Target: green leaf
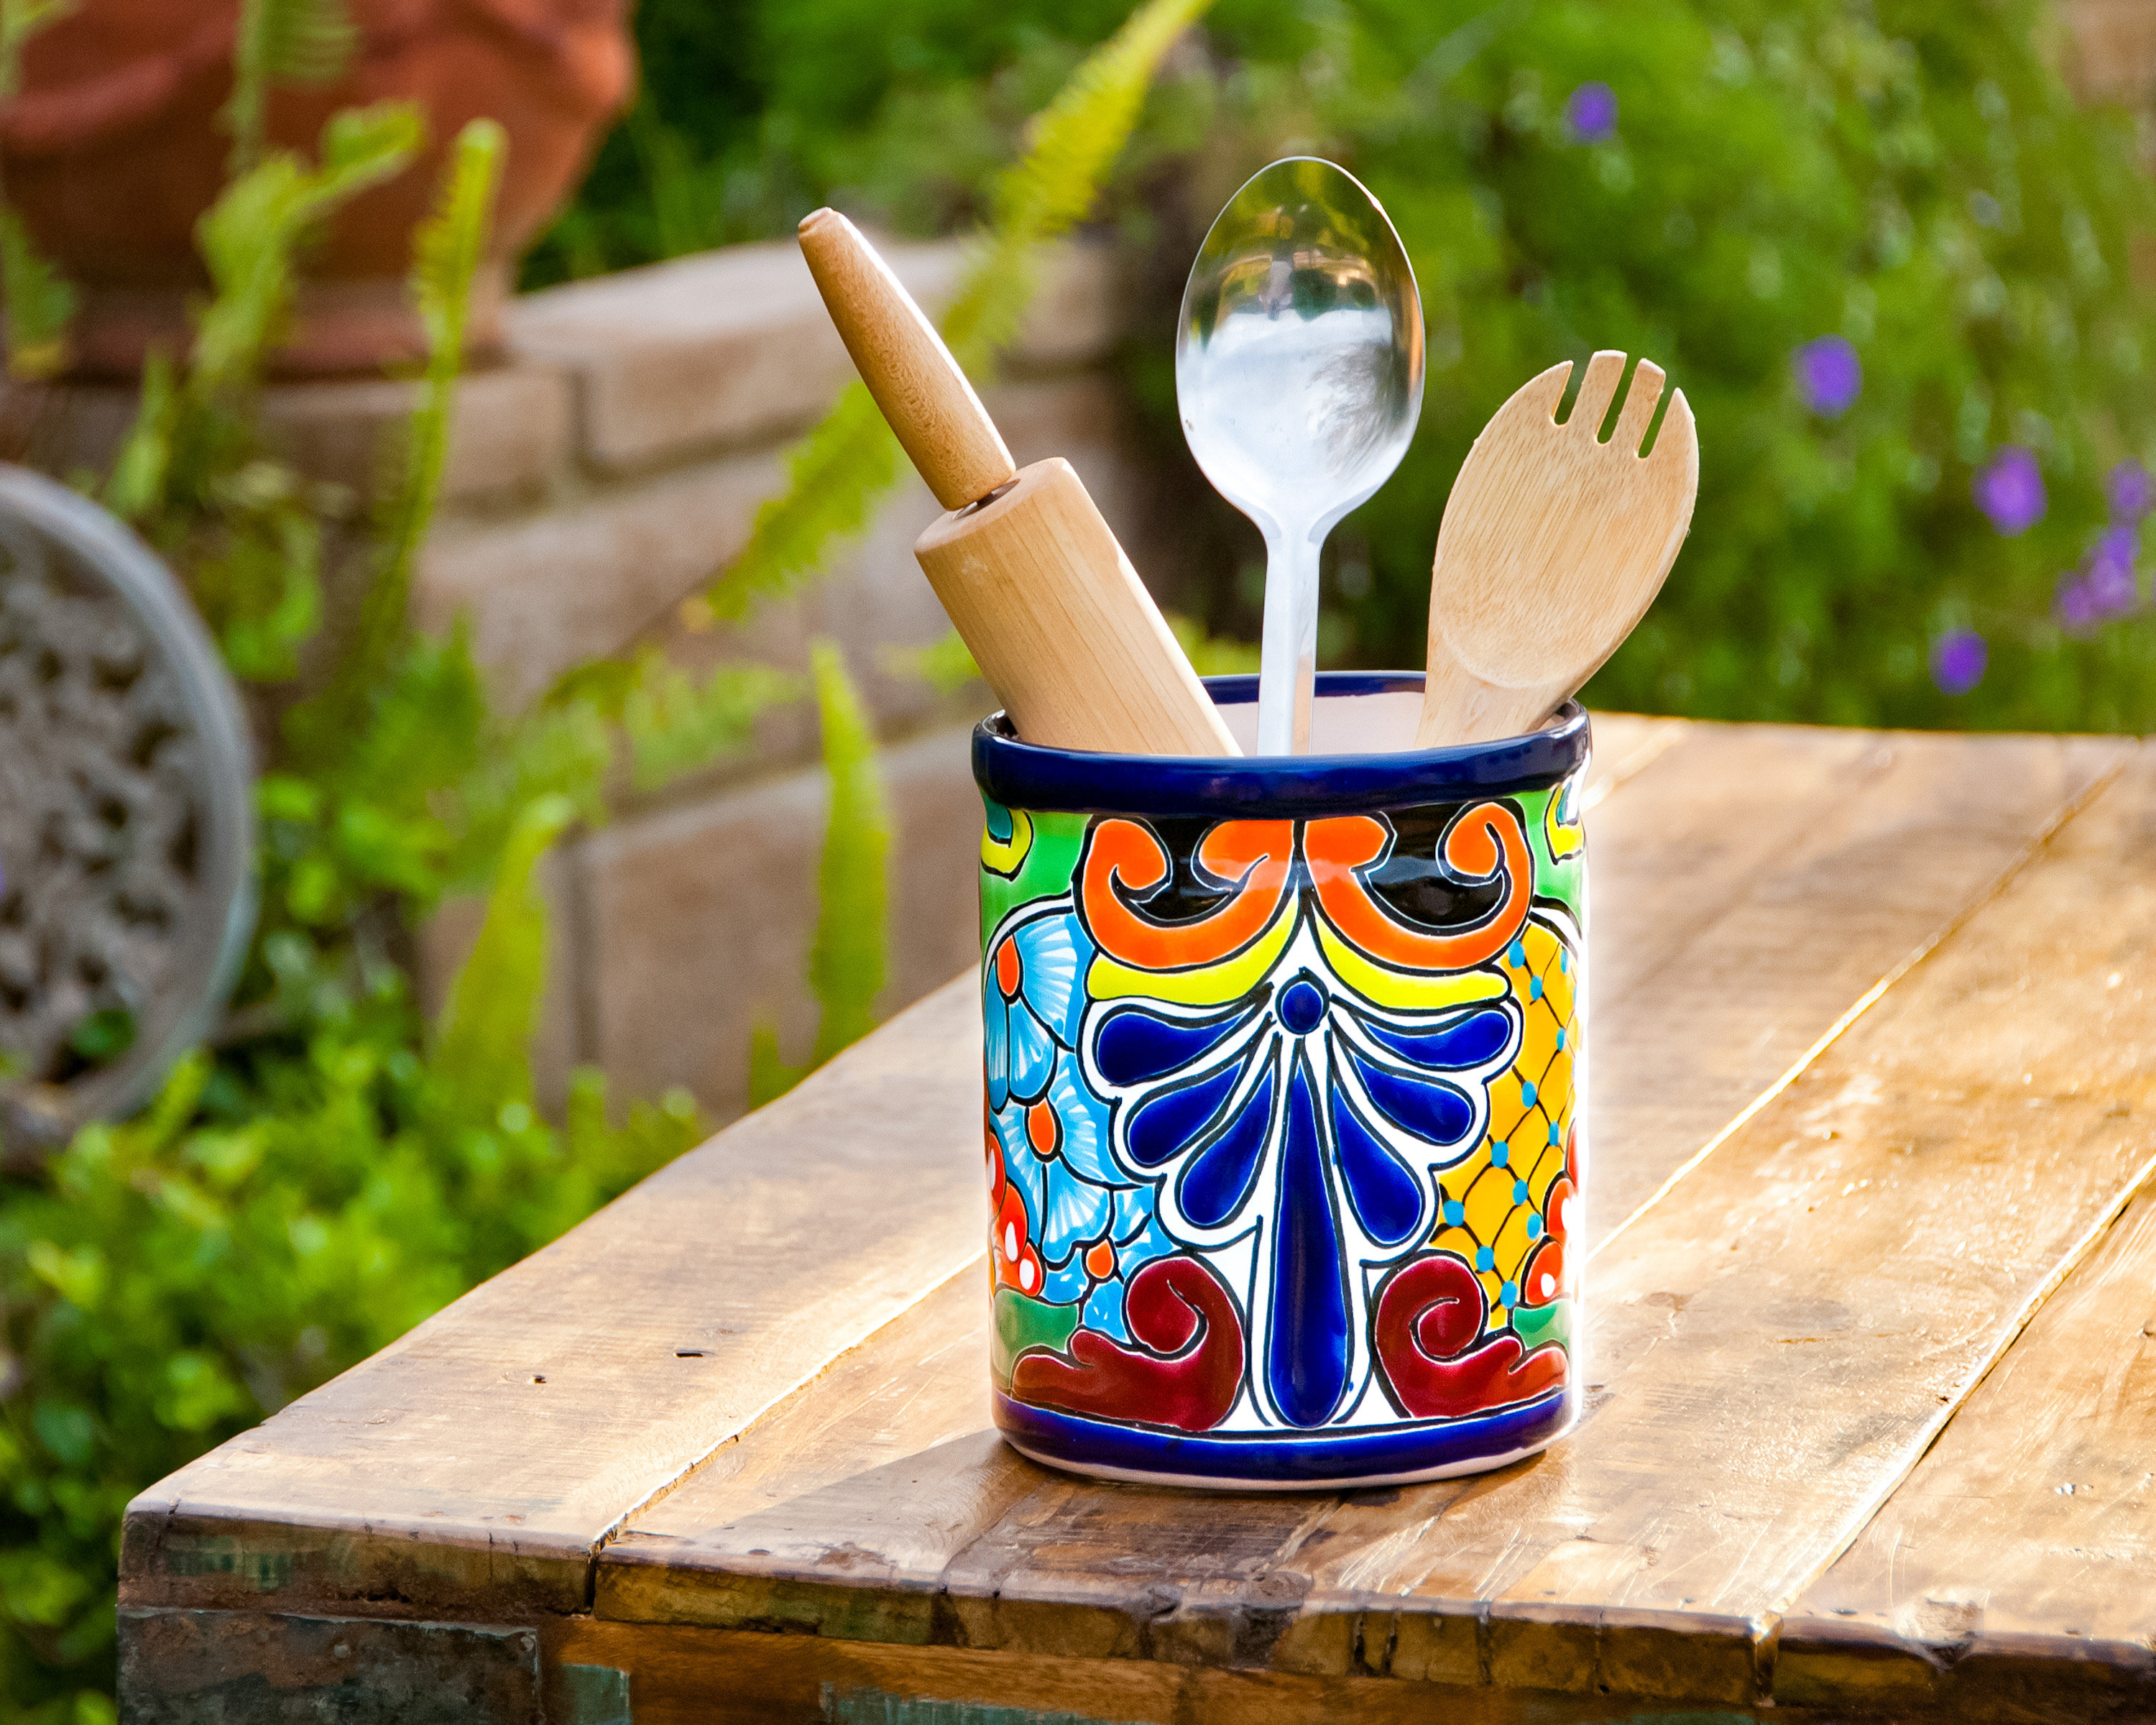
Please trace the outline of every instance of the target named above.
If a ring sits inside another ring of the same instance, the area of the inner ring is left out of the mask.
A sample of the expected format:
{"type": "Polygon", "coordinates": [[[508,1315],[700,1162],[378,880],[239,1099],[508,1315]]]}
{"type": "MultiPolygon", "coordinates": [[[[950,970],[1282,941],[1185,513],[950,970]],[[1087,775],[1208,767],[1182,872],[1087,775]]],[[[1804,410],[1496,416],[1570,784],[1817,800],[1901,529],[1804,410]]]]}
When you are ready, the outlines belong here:
{"type": "Polygon", "coordinates": [[[888,887],[886,867],[891,828],[877,760],[873,725],[835,643],[821,639],[812,644],[812,661],[830,798],[826,837],[819,871],[819,914],[809,964],[809,984],[821,1010],[812,1065],[819,1065],[874,1028],[874,1004],[886,982],[888,947],[888,887]]]}
{"type": "Polygon", "coordinates": [[[953,696],[983,676],[966,643],[954,629],[930,645],[911,649],[886,647],[880,656],[888,668],[900,675],[915,677],[945,696],[953,696]]]}
{"type": "Polygon", "coordinates": [[[763,1106],[797,1086],[810,1070],[809,1066],[788,1065],[783,1058],[775,1021],[760,1018],[752,1027],[748,1080],[749,1105],[752,1110],[763,1106]]]}
{"type": "Polygon", "coordinates": [[[1178,614],[1168,613],[1165,619],[1197,674],[1201,677],[1255,673],[1260,668],[1260,649],[1258,644],[1209,634],[1199,620],[1178,614]]]}
{"type": "Polygon", "coordinates": [[[367,109],[341,111],[326,125],[321,141],[321,167],[311,170],[296,155],[274,152],[233,181],[196,224],[197,244],[213,285],[214,296],[198,317],[192,357],[191,389],[206,396],[252,382],[282,327],[292,297],[294,254],[313,226],[356,194],[396,174],[409,163],[424,139],[422,110],[409,102],[384,102],[367,109]]]}
{"type": "Polygon", "coordinates": [[[721,665],[700,685],[654,649],[639,656],[635,681],[623,700],[620,716],[632,747],[634,785],[640,791],[654,791],[685,773],[696,771],[751,741],[756,716],[773,705],[793,700],[803,691],[802,678],[757,664],[721,665]]]}
{"type": "Polygon", "coordinates": [[[477,941],[451,986],[436,1041],[434,1070],[453,1111],[470,1119],[491,1119],[505,1101],[530,1101],[532,1087],[528,1051],[545,981],[548,911],[532,880],[538,862],[576,816],[575,805],[566,797],[546,796],[521,809],[504,845],[477,941]]]}
{"type": "Polygon", "coordinates": [[[242,0],[234,41],[232,95],[217,120],[234,141],[227,172],[234,177],[253,169],[261,157],[270,85],[278,83],[321,85],[336,82],[348,69],[357,45],[358,33],[341,0],[242,0]]]}
{"type": "Polygon", "coordinates": [[[172,467],[176,435],[182,407],[178,377],[169,355],[154,348],[146,355],[136,413],[105,486],[105,504],[124,520],[139,522],[163,503],[172,467]]]}
{"type": "MultiPolygon", "coordinates": [[[[374,572],[351,641],[328,690],[292,717],[288,732],[310,756],[341,748],[394,659],[407,624],[409,595],[417,557],[438,506],[456,382],[461,372],[473,281],[485,256],[491,210],[506,146],[505,132],[495,121],[478,118],[459,131],[433,213],[416,232],[409,287],[429,341],[429,357],[418,403],[403,429],[375,506],[374,572]]],[[[334,121],[324,146],[325,160],[369,160],[364,136],[333,142],[334,121]]]]}
{"type": "Polygon", "coordinates": [[[0,296],[6,306],[7,363],[10,376],[30,382],[54,375],[64,368],[70,359],[68,331],[77,305],[73,287],[36,249],[26,228],[13,211],[0,207],[0,296]]]}
{"type": "Polygon", "coordinates": [[[387,490],[376,524],[382,566],[365,599],[356,644],[345,674],[349,685],[363,685],[380,674],[405,623],[413,567],[439,501],[456,382],[461,372],[473,284],[485,253],[492,207],[506,150],[506,135],[498,123],[483,117],[467,123],[454,142],[447,175],[433,213],[415,234],[411,287],[429,347],[420,400],[407,426],[398,483],[387,490]]]}

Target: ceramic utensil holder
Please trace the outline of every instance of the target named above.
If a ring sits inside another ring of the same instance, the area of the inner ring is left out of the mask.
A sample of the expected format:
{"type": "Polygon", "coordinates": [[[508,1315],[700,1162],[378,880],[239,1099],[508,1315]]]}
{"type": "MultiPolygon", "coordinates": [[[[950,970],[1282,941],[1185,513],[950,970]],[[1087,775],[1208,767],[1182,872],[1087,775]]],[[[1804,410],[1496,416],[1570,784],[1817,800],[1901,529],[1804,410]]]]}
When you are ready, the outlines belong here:
{"type": "MultiPolygon", "coordinates": [[[[994,1414],[1007,1440],[1035,1460],[1096,1476],[1247,1490],[1355,1486],[1421,1480],[1496,1467],[1545,1445],[1570,1426],[1579,1404],[1578,1255],[1567,1250],[1583,1168],[1585,854],[1578,807],[1590,738],[1577,705],[1524,737],[1415,752],[1422,677],[1337,672],[1319,678],[1311,756],[1196,759],[1072,752],[1019,743],[999,714],[974,732],[973,766],[987,807],[981,871],[994,1414]]],[[[1245,747],[1255,736],[1256,678],[1208,685],[1245,747]]]]}

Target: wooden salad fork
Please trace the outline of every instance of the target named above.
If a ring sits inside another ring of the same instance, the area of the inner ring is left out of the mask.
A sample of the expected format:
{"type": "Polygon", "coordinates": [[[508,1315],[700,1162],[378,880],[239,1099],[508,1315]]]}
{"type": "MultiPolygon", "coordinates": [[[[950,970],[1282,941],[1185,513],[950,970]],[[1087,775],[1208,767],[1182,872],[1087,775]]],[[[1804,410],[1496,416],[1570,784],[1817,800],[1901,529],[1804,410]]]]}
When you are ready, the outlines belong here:
{"type": "Polygon", "coordinates": [[[1428,747],[1502,738],[1529,731],[1573,695],[1621,644],[1654,600],[1687,532],[1697,492],[1698,459],[1695,421],[1681,390],[1674,393],[1650,454],[1639,454],[1663,390],[1665,372],[1641,358],[1608,442],[1598,437],[1623,375],[1626,355],[1605,350],[1592,355],[1570,416],[1557,420],[1572,363],[1554,365],[1520,388],[1486,424],[1462,466],[1444,511],[1435,554],[1429,632],[1428,676],[1416,746],[1428,747]]]}

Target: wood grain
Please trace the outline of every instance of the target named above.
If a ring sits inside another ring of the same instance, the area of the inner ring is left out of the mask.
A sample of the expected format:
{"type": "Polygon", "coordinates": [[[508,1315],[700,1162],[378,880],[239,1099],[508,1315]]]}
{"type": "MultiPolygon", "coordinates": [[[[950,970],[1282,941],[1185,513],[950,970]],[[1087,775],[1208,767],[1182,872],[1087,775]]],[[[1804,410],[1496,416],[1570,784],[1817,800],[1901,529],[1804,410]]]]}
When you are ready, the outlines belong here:
{"type": "Polygon", "coordinates": [[[1150,596],[1068,461],[1055,457],[1023,469],[1007,490],[980,506],[945,514],[922,532],[914,548],[921,568],[1024,741],[1052,747],[1175,756],[1237,755],[1241,752],[1150,596]]]}
{"type": "Polygon", "coordinates": [[[1837,732],[1797,727],[1696,726],[1598,814],[1589,829],[1593,927],[1589,959],[1593,1166],[1585,1193],[1589,1239],[1608,1239],[1675,1174],[1818,1052],[1882,983],[1912,963],[2026,860],[2035,845],[2126,760],[2132,746],[2109,740],[1837,732]]]}
{"type": "MultiPolygon", "coordinates": [[[[2156,803],[2148,769],[2137,766],[1710,1159],[1698,1166],[1603,1255],[1590,1288],[1590,1417],[1578,1438],[1539,1460],[1484,1479],[1318,1500],[1201,1497],[1084,1483],[1005,1463],[999,1476],[939,1474],[934,1500],[968,1506],[891,1568],[914,1594],[907,1635],[1016,1652],[1503,1686],[1590,1699],[1605,1692],[1748,1707],[1765,1703],[1773,1616],[1864,1522],[2051,1286],[2143,1176],[2156,1141],[2088,1098],[2136,1071],[2148,1027],[2109,1025],[2109,1004],[2072,963],[2090,901],[2107,901],[2156,803]],[[2099,1078],[2066,1070],[2107,1045],[2106,1027],[2128,1045],[2099,1078]]],[[[602,1561],[602,1611],[726,1622],[742,1552],[694,1477],[602,1561]]],[[[786,1502],[790,1621],[801,1624],[818,1558],[849,1543],[848,1499],[818,1504],[858,1443],[834,1373],[810,1445],[789,1439],[788,1454],[814,1461],[815,1480],[786,1502]]],[[[1989,775],[1966,783],[1972,845],[2004,845],[2013,823],[1985,840],[1984,797],[2015,801],[2007,781],[2044,758],[2003,742],[1989,775]]],[[[1887,870],[1851,870],[1854,927],[1907,932],[1873,901],[1920,906],[1887,870]]],[[[944,1373],[940,1353],[931,1415],[899,1445],[963,1442],[965,1386],[944,1373]]],[[[907,1371],[863,1358],[848,1363],[888,1409],[905,1401],[907,1371]]],[[[1794,925],[1826,946],[1843,938],[1830,903],[1791,896],[1794,925]]],[[[2117,941],[2127,948],[2156,934],[2156,908],[2128,900],[2117,941]]],[[[1614,814],[1697,740],[1697,727],[1609,802],[1614,814]]],[[[1908,868],[1950,845],[1920,820],[1902,839],[1908,868]]],[[[955,1337],[978,1322],[956,1309],[916,1316],[955,1337]]],[[[2064,795],[2118,756],[2112,750],[2052,783],[2064,795]]],[[[1642,968],[1635,1008],[1648,1019],[1663,983],[1642,968]]],[[[853,1604],[820,1620],[829,1635],[864,1621],[853,1604]]],[[[1986,891],[2001,864],[1957,878],[1986,891]]],[[[865,1567],[884,1555],[858,1539],[850,1562],[865,1567]]],[[[1687,883],[1711,904],[1712,870],[1687,883]]],[[[1614,860],[1599,827],[1596,868],[1614,860]]],[[[784,1497],[782,1473],[758,1489],[784,1497]]]]}
{"type": "Polygon", "coordinates": [[[1444,511],[1436,546],[1430,615],[1427,686],[1418,743],[1426,747],[1513,736],[1531,729],[1578,690],[1624,641],[1657,594],[1689,527],[1697,484],[1698,447],[1691,413],[1681,391],[1674,393],[1650,454],[1639,453],[1662,392],[1664,372],[1644,357],[1637,364],[1610,440],[1598,436],[1624,375],[1625,355],[1599,351],[1589,359],[1573,411],[1562,425],[1555,419],[1573,367],[1560,362],[1522,385],[1486,424],[1459,472],[1444,511]]]}
{"type": "Polygon", "coordinates": [[[1046,747],[1192,757],[1240,753],[1154,603],[1069,463],[1057,457],[1019,470],[957,361],[893,273],[848,219],[827,208],[803,218],[798,233],[804,255],[839,332],[877,404],[946,513],[921,534],[915,552],[932,587],[1022,739],[1046,747]]]}
{"type": "Polygon", "coordinates": [[[901,1015],[793,1093],[687,1155],[546,1250],[475,1291],[373,1358],[171,1476],[130,1506],[123,1545],[122,1595],[130,1604],[232,1607],[361,1600],[391,1616],[482,1612],[489,1621],[584,1606],[593,1552],[626,1514],[666,1488],[847,1348],[901,1312],[978,1254],[982,1231],[978,1004],[970,973],[901,1015]]]}
{"type": "Polygon", "coordinates": [[[1475,1602],[1512,1632],[1524,1676],[1640,1686],[1658,1659],[1691,1697],[1711,1700],[1717,1671],[1735,1700],[1762,1631],[1876,1511],[2047,1291],[2148,1173],[2156,1126],[2141,1117],[2156,1082],[2156,1009],[2126,1022],[2103,980],[2118,952],[2156,938],[2156,885],[2138,879],[2136,836],[2156,814],[2156,776],[2139,760],[2025,870],[1752,1122],[1602,1255],[1590,1284],[1590,1418],[1576,1441],[1439,1505],[1411,1538],[1414,1512],[1348,1504],[1327,1524],[1330,1550],[1312,1570],[1312,1593],[1475,1602]],[[2108,952],[2087,938],[2089,906],[2116,911],[2108,952]],[[1612,1630],[1621,1630],[1629,1671],[1611,1670],[1612,1630]]]}
{"type": "MultiPolygon", "coordinates": [[[[1625,1698],[1504,1692],[1485,1688],[1404,1682],[1364,1675],[1319,1678],[1277,1672],[933,1646],[897,1646],[817,1637],[576,1619],[550,1627],[545,1656],[549,1672],[603,1666],[626,1673],[636,1725],[771,1725],[771,1722],[885,1722],[916,1725],[1727,1725],[1758,1716],[1782,1725],[1828,1725],[1829,1716],[1799,1709],[1677,1713],[1625,1698]]],[[[1845,1712],[1830,1716],[1835,1725],[1865,1725],[1845,1712]]],[[[1929,1717],[1895,1725],[1936,1725],[1929,1717]]],[[[562,1711],[550,1693],[550,1719],[562,1711]]]]}
{"type": "MultiPolygon", "coordinates": [[[[2066,1717],[2100,1719],[2131,1707],[2156,1715],[2156,1197],[2143,1194],[2033,1321],[1854,1544],[1805,1593],[1781,1628],[1777,1692],[1830,1706],[1937,1702],[1975,1718],[2011,1717],[2036,1693],[2066,1717]]],[[[2146,1034],[2148,984],[2133,966],[2145,947],[2107,955],[2122,968],[2087,979],[2121,1001],[2105,1032],[2130,1038],[2146,1034]]],[[[2139,1082],[2096,1092],[2122,1120],[2147,1109],[2147,1087],[2139,1082]]]]}
{"type": "Polygon", "coordinates": [[[402,1725],[533,1725],[540,1704],[540,1637],[531,1628],[430,1622],[392,1622],[247,1612],[123,1609],[120,1617],[119,1706],[129,1725],[274,1725],[304,1719],[402,1725]]]}
{"type": "Polygon", "coordinates": [[[894,273],[848,218],[829,208],[814,210],[798,224],[802,252],[834,324],[860,376],[924,481],[946,510],[964,509],[1013,478],[1016,470],[1008,448],[954,357],[894,273]]]}

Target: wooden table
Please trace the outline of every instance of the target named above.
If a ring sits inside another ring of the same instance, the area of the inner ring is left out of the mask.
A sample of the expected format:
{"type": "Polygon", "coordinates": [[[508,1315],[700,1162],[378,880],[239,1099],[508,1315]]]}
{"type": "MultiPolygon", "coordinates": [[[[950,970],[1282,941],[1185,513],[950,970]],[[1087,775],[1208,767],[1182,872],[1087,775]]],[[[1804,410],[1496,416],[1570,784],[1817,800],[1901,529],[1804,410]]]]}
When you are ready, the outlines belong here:
{"type": "Polygon", "coordinates": [[[920,1004],[820,1074],[343,1377],[145,1493],[126,1524],[120,1633],[130,1720],[568,1721],[572,1725],[769,1720],[1011,1725],[1011,1722],[2093,1720],[2156,1717],[2156,754],[2133,742],[1721,726],[1604,717],[1589,802],[1594,901],[1587,1417],[1544,1455],[1486,1477],[1344,1495],[1210,1497],[1082,1482],[1022,1461],[988,1429],[978,1029],[970,977],[920,1004]]]}

